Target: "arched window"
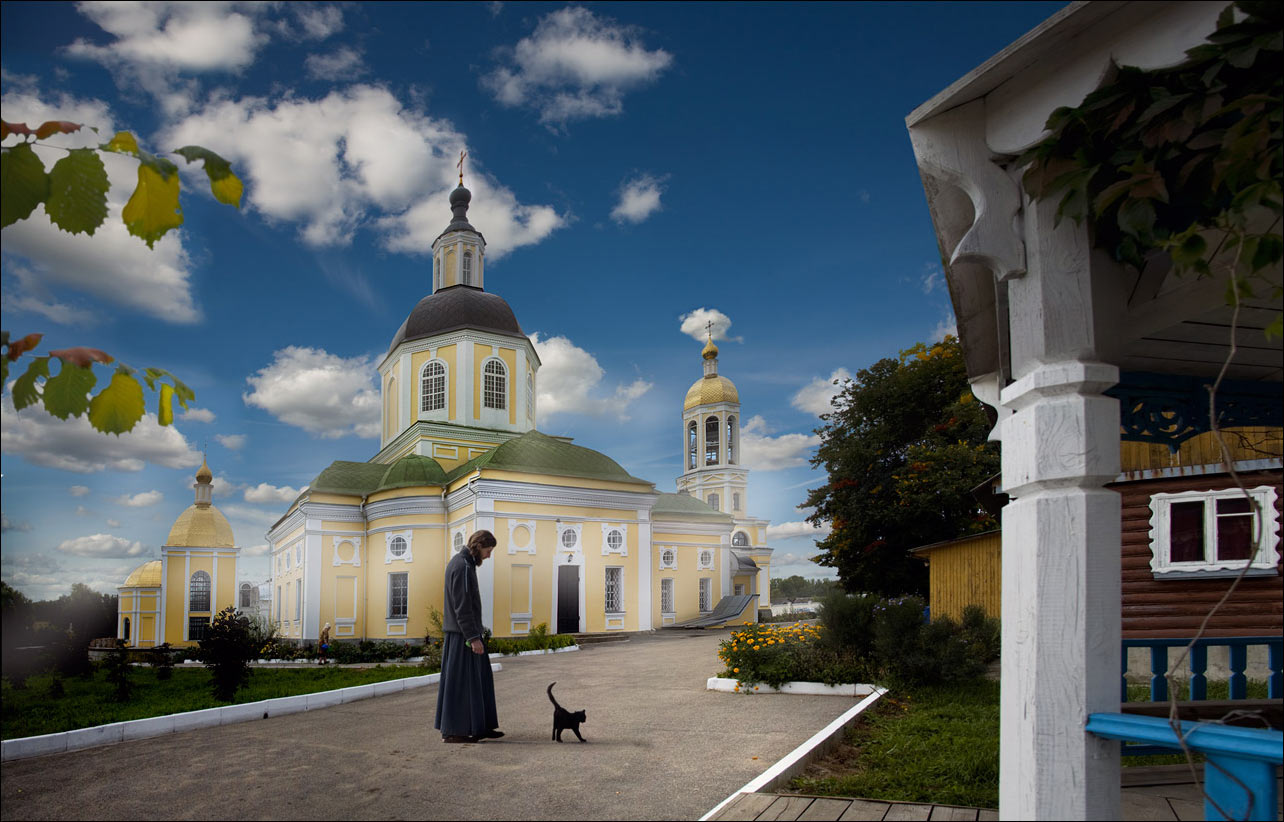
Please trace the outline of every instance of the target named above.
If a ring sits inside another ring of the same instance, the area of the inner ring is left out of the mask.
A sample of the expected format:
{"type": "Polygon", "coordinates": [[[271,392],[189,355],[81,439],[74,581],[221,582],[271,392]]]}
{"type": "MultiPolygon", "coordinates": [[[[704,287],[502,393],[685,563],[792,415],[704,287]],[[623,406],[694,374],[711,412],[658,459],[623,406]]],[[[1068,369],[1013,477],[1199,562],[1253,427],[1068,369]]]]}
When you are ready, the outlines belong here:
{"type": "Polygon", "coordinates": [[[737,531],[733,536],[732,541],[732,545],[736,547],[746,547],[750,544],[747,535],[742,531],[737,531]]]}
{"type": "Polygon", "coordinates": [[[198,571],[191,574],[189,589],[189,611],[198,612],[210,612],[211,578],[206,571],[198,571]]]}
{"type": "Polygon", "coordinates": [[[126,641],[130,640],[131,629],[130,618],[125,617],[123,621],[123,634],[122,639],[126,641]]]}
{"type": "Polygon", "coordinates": [[[719,422],[717,416],[711,416],[707,418],[705,428],[705,455],[706,465],[713,465],[718,462],[719,442],[719,422]]]}
{"type": "Polygon", "coordinates": [[[473,256],[471,251],[465,251],[462,260],[462,283],[468,285],[472,285],[472,264],[473,256]]]}
{"type": "Polygon", "coordinates": [[[446,405],[446,373],[445,366],[440,362],[435,360],[427,363],[421,373],[421,412],[434,411],[443,409],[446,405]]]}
{"type": "Polygon", "coordinates": [[[688,427],[688,469],[695,469],[697,466],[698,444],[697,439],[697,425],[695,421],[691,421],[688,427]]]}
{"type": "Polygon", "coordinates": [[[719,498],[716,493],[712,493],[707,496],[707,503],[710,507],[716,509],[714,510],[719,510],[719,498]]]}
{"type": "Polygon", "coordinates": [[[528,418],[534,419],[535,415],[535,403],[534,382],[533,373],[527,372],[526,399],[528,418]]]}
{"type": "Polygon", "coordinates": [[[736,464],[738,446],[736,433],[736,417],[733,415],[727,417],[726,426],[726,437],[727,459],[728,464],[736,464]]]}
{"type": "Polygon", "coordinates": [[[486,362],[484,369],[483,394],[483,404],[485,408],[497,409],[502,410],[506,408],[506,368],[500,360],[493,359],[486,362]]]}
{"type": "Polygon", "coordinates": [[[240,608],[249,608],[252,604],[252,586],[248,583],[243,583],[240,587],[240,608]]]}

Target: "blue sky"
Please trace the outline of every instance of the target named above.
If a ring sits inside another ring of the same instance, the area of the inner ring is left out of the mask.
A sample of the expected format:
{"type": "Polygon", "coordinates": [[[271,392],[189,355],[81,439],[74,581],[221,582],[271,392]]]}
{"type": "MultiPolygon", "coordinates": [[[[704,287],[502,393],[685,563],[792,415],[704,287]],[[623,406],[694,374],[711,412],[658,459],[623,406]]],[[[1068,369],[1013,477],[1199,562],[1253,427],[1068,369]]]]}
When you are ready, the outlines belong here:
{"type": "Polygon", "coordinates": [[[213,202],[199,170],[184,178],[185,225],[149,251],[118,224],[135,172],[126,158],[112,158],[111,215],[94,238],[66,236],[42,214],[4,230],[0,312],[10,334],[45,333],[42,349],[91,344],[132,365],[163,367],[183,377],[198,395],[191,411],[163,430],[151,418],[120,439],[93,433],[83,421],[60,422],[33,408],[14,413],[8,385],[3,398],[3,579],[36,599],[59,596],[78,580],[111,592],[133,566],[158,555],[173,520],[192,501],[191,480],[204,446],[217,479],[215,501],[233,524],[246,580],[267,578],[264,532],[301,488],[334,459],[366,460],[378,449],[375,365],[408,312],[430,288],[429,244],[445,225],[458,152],[467,149],[472,222],[488,239],[487,289],[505,297],[542,354],[538,428],[603,452],[668,492],[680,471],[681,399],[700,374],[701,329],[712,319],[721,350],[720,369],[740,390],[751,514],[771,520],[776,575],[828,576],[812,563],[814,536],[797,507],[824,476],[808,464],[832,381],[954,326],[926,204],[903,121],[908,112],[1057,10],[1063,3],[588,4],[5,3],[2,7],[3,118],[13,123],[63,119],[134,133],[154,152],[199,143],[229,158],[247,186],[240,212],[213,202]]]}

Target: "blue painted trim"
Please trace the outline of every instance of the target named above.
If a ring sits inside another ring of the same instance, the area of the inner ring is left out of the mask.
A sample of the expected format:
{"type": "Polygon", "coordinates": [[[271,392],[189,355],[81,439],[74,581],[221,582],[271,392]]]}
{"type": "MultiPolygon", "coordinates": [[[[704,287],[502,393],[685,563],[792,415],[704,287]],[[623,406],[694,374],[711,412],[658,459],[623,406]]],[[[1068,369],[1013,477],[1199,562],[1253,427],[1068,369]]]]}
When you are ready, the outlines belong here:
{"type": "MultiPolygon", "coordinates": [[[[1121,440],[1164,444],[1175,450],[1182,442],[1209,430],[1207,385],[1210,381],[1204,377],[1141,372],[1122,372],[1119,383],[1102,393],[1120,400],[1121,440]]],[[[1279,401],[1279,383],[1247,380],[1223,380],[1218,391],[1219,425],[1226,427],[1253,425],[1284,426],[1284,406],[1279,401]]]]}

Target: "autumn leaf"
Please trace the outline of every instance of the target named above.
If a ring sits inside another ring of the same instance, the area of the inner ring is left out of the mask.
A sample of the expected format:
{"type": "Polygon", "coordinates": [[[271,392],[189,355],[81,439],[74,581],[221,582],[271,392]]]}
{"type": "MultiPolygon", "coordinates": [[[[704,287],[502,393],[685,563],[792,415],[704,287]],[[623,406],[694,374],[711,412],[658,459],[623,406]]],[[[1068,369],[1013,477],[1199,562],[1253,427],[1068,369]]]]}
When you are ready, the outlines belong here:
{"type": "Polygon", "coordinates": [[[49,192],[49,178],[41,161],[28,143],[22,143],[5,149],[0,155],[0,191],[4,192],[0,200],[0,227],[5,227],[30,216],[36,206],[45,201],[49,192]]]}
{"type": "Polygon", "coordinates": [[[9,343],[8,346],[7,356],[10,361],[15,361],[24,353],[35,348],[41,340],[43,335],[39,333],[33,333],[25,336],[19,340],[9,343]]]}
{"type": "Polygon", "coordinates": [[[91,149],[84,148],[72,150],[55,164],[49,175],[49,194],[44,208],[53,223],[63,230],[73,234],[84,233],[92,235],[105,219],[107,214],[106,196],[109,186],[108,176],[99,154],[91,149]]]}
{"type": "Polygon", "coordinates": [[[38,139],[44,139],[56,133],[72,133],[81,129],[83,125],[68,121],[47,121],[36,129],[35,134],[38,139]]]}
{"type": "Polygon", "coordinates": [[[138,186],[121,214],[129,232],[145,241],[150,248],[168,231],[181,225],[183,218],[179,201],[180,182],[177,172],[165,176],[153,165],[141,162],[138,169],[138,186]]]}
{"type": "Polygon", "coordinates": [[[25,136],[30,136],[33,132],[23,123],[10,123],[6,121],[0,120],[0,139],[6,138],[11,134],[17,134],[25,136]]]}
{"type": "Polygon", "coordinates": [[[175,150],[175,154],[182,156],[190,163],[199,159],[204,161],[204,167],[211,184],[211,189],[216,199],[222,203],[239,207],[243,189],[242,181],[232,172],[230,163],[214,152],[199,146],[186,146],[175,150]]]}
{"type": "Polygon", "coordinates": [[[88,411],[88,419],[94,428],[104,433],[120,434],[131,430],[143,415],[145,409],[142,385],[124,369],[118,369],[107,387],[91,400],[88,411]]]}
{"type": "Polygon", "coordinates": [[[83,368],[89,367],[95,362],[106,364],[113,362],[114,358],[101,350],[82,346],[50,351],[50,356],[54,357],[83,368]]]}
{"type": "Polygon", "coordinates": [[[163,426],[172,424],[173,420],[173,410],[172,403],[174,390],[169,384],[165,383],[161,385],[158,400],[158,418],[159,424],[163,426]]]}
{"type": "Polygon", "coordinates": [[[139,147],[136,138],[129,132],[122,131],[117,133],[110,141],[102,145],[101,148],[106,151],[129,154],[137,156],[139,152],[139,147]]]}

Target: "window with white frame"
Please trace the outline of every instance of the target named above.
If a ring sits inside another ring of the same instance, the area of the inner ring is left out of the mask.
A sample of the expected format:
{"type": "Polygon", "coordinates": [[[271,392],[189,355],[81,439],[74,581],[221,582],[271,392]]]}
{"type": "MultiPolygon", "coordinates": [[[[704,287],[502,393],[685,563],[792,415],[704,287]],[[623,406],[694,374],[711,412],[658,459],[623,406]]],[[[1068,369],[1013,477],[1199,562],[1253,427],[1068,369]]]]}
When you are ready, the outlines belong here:
{"type": "Polygon", "coordinates": [[[749,540],[747,534],[742,531],[738,531],[733,534],[732,541],[732,545],[736,547],[747,547],[749,544],[749,540]]]}
{"type": "Polygon", "coordinates": [[[196,612],[207,612],[211,610],[211,577],[206,571],[196,571],[190,576],[189,595],[189,611],[196,612]]]}
{"type": "Polygon", "coordinates": [[[715,493],[709,493],[706,499],[707,504],[712,508],[719,511],[719,496],[715,493]]]}
{"type": "Polygon", "coordinates": [[[471,251],[464,251],[462,259],[462,283],[468,285],[472,285],[472,268],[473,256],[471,251]]]}
{"type": "Polygon", "coordinates": [[[485,408],[502,410],[506,408],[506,368],[500,360],[491,359],[484,365],[483,396],[483,404],[485,408]]]}
{"type": "Polygon", "coordinates": [[[674,598],[673,593],[674,587],[674,582],[672,578],[665,578],[661,580],[660,599],[660,609],[662,614],[670,614],[674,613],[674,598]]]}
{"type": "Polygon", "coordinates": [[[712,610],[711,603],[711,588],[712,580],[708,577],[699,579],[699,601],[698,606],[700,612],[705,613],[712,610]]]}
{"type": "Polygon", "coordinates": [[[279,622],[282,618],[282,609],[283,603],[282,588],[279,584],[276,588],[276,597],[275,608],[276,620],[279,622]]]}
{"type": "Polygon", "coordinates": [[[421,411],[427,412],[444,409],[446,405],[446,370],[444,364],[435,360],[427,363],[422,370],[421,379],[421,411]]]}
{"type": "Polygon", "coordinates": [[[737,459],[736,417],[733,415],[727,417],[726,422],[726,438],[727,460],[728,464],[735,464],[737,459]]]}
{"type": "Polygon", "coordinates": [[[677,551],[673,548],[663,548],[660,554],[660,569],[677,569],[677,551]]]}
{"type": "Polygon", "coordinates": [[[732,500],[733,498],[732,507],[733,511],[741,511],[741,496],[739,492],[733,492],[732,500]]]}
{"type": "Polygon", "coordinates": [[[622,585],[623,568],[618,567],[606,567],[605,572],[605,612],[610,613],[618,613],[623,612],[622,585]]]}
{"type": "Polygon", "coordinates": [[[1279,558],[1279,520],[1275,510],[1276,490],[1271,486],[1260,486],[1247,491],[1254,504],[1237,488],[1215,491],[1153,494],[1150,504],[1151,567],[1156,578],[1235,576],[1248,565],[1248,575],[1274,575],[1279,558]]]}
{"type": "Polygon", "coordinates": [[[389,583],[388,594],[388,619],[406,619],[408,612],[408,573],[393,573],[388,576],[389,583]]]}
{"type": "Polygon", "coordinates": [[[622,531],[618,529],[612,528],[607,531],[605,538],[605,552],[610,553],[624,553],[624,537],[622,531]]]}
{"type": "Polygon", "coordinates": [[[573,528],[567,528],[561,532],[560,542],[565,550],[574,550],[578,544],[578,532],[573,528]]]}
{"type": "Polygon", "coordinates": [[[697,422],[691,421],[688,427],[688,469],[695,469],[697,466],[698,444],[697,435],[697,422]]]}
{"type": "Polygon", "coordinates": [[[457,531],[453,538],[453,547],[456,552],[462,551],[465,546],[465,538],[462,531],[457,531]]]}
{"type": "Polygon", "coordinates": [[[291,566],[291,552],[287,549],[284,555],[284,564],[286,571],[290,570],[291,566]]]}
{"type": "Polygon", "coordinates": [[[698,556],[698,570],[709,570],[713,569],[713,551],[710,549],[700,549],[698,556]]]}

